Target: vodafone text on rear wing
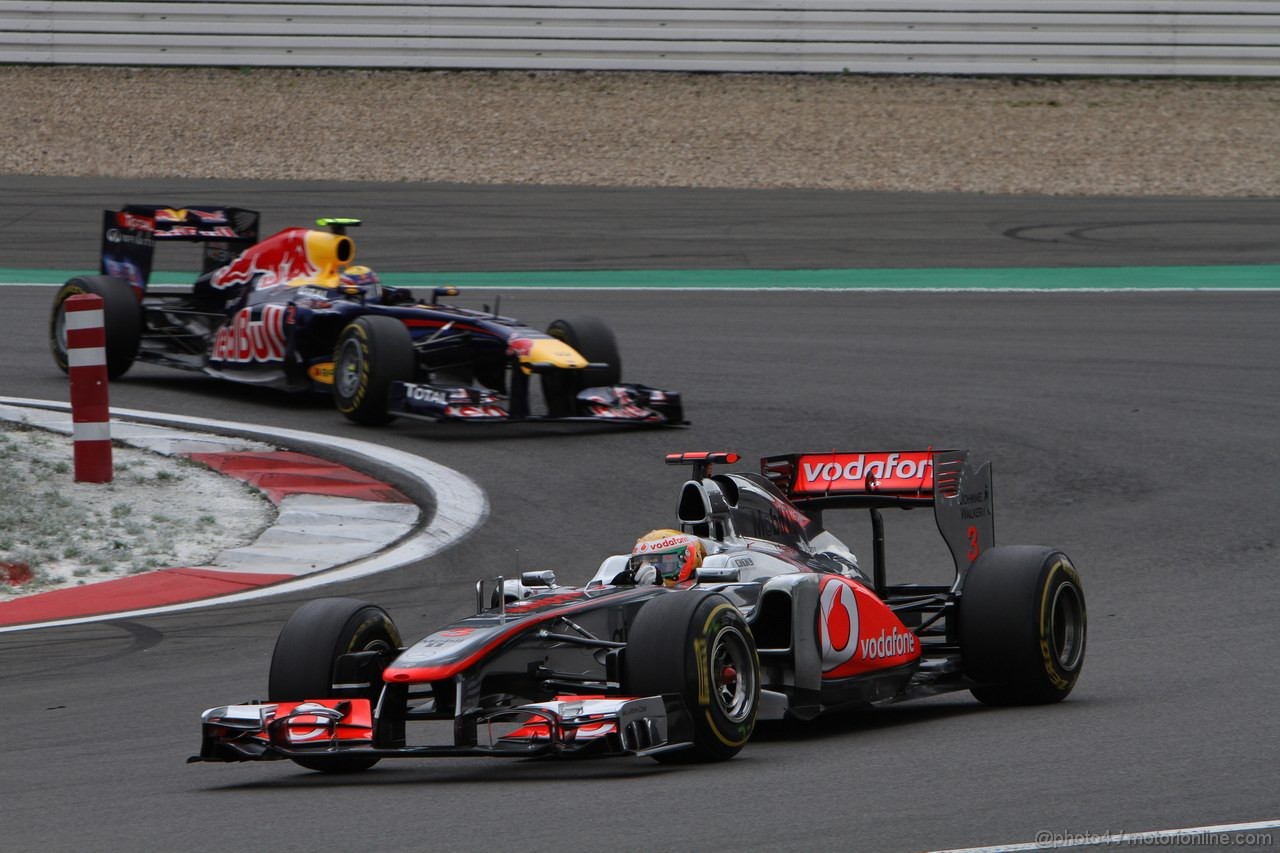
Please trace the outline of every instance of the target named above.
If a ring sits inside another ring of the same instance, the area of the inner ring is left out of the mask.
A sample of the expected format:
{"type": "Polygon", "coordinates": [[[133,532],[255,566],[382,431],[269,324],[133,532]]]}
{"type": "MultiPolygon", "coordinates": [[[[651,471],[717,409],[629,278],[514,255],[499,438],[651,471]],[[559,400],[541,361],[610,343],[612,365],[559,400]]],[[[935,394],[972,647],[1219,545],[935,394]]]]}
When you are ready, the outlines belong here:
{"type": "MultiPolygon", "coordinates": [[[[760,471],[801,510],[820,524],[822,510],[837,508],[862,508],[867,509],[933,507],[936,523],[953,556],[958,580],[981,553],[994,545],[994,519],[991,467],[989,462],[976,468],[969,466],[967,450],[926,450],[922,451],[875,451],[800,453],[762,458],[760,471]]],[[[882,547],[883,535],[877,511],[872,513],[878,549],[882,547]]]]}

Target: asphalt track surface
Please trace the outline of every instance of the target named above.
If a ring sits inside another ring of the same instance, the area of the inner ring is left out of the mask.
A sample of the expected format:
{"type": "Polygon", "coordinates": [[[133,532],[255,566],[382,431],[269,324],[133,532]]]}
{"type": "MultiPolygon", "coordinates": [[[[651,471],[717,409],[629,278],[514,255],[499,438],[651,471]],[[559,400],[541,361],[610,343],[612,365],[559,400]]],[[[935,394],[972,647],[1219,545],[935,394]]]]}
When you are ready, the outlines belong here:
{"type": "MultiPolygon", "coordinates": [[[[576,763],[457,760],[387,762],[360,777],[330,778],[285,764],[189,766],[203,708],[263,695],[272,641],[301,596],[160,617],[0,636],[0,719],[7,742],[0,765],[0,832],[10,850],[441,849],[911,850],[1033,840],[1038,831],[1102,834],[1280,818],[1275,619],[1279,604],[1275,433],[1280,414],[1280,293],[673,293],[524,291],[503,300],[504,310],[541,325],[563,314],[598,313],[618,330],[627,378],[684,390],[693,427],[678,432],[450,427],[400,422],[379,431],[348,425],[325,400],[287,399],[142,366],[112,387],[112,404],[359,437],[421,454],[475,478],[492,502],[489,521],[464,543],[425,562],[332,589],[386,605],[409,636],[468,611],[476,577],[525,568],[556,568],[564,581],[585,581],[603,554],[624,550],[640,532],[671,523],[681,473],[660,463],[668,450],[729,448],[752,457],[795,450],[963,447],[994,460],[998,542],[1061,545],[1081,567],[1091,620],[1085,673],[1070,699],[1051,708],[987,709],[963,693],[792,727],[768,727],[731,763],[681,769],[628,759],[576,763]]],[[[1015,266],[1278,262],[1277,201],[1129,200],[457,187],[202,184],[201,200],[260,205],[272,227],[312,213],[362,215],[361,258],[388,269],[475,269],[763,266],[1015,266]],[[1022,223],[1127,223],[1108,244],[1021,241],[1004,233],[1022,223]]],[[[196,203],[192,184],[0,179],[4,267],[92,268],[98,210],[125,199],[196,203]]],[[[0,391],[9,396],[64,399],[65,380],[49,359],[44,338],[51,288],[4,287],[0,329],[0,391]]],[[[890,578],[945,577],[946,555],[926,513],[888,519],[890,578]]],[[[864,518],[847,528],[856,550],[870,554],[864,518]]]]}

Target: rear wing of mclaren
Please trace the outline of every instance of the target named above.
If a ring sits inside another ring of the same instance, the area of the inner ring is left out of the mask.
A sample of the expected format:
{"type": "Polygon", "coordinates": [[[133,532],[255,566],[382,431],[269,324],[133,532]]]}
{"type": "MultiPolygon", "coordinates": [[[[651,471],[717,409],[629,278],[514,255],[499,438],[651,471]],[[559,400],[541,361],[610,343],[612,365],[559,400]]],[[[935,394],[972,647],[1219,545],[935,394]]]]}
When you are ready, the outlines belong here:
{"type": "Polygon", "coordinates": [[[118,210],[103,211],[100,271],[104,274],[124,279],[140,291],[145,289],[151,274],[156,243],[175,241],[199,242],[203,244],[201,275],[224,265],[259,239],[259,215],[257,211],[231,207],[176,208],[158,205],[129,204],[118,210]]]}
{"type": "Polygon", "coordinates": [[[971,467],[966,450],[931,450],[919,451],[844,452],[800,453],[762,458],[760,471],[803,513],[819,520],[822,510],[836,508],[862,508],[867,509],[932,507],[937,525],[953,557],[958,575],[964,573],[980,553],[994,545],[994,517],[991,463],[971,467]]]}

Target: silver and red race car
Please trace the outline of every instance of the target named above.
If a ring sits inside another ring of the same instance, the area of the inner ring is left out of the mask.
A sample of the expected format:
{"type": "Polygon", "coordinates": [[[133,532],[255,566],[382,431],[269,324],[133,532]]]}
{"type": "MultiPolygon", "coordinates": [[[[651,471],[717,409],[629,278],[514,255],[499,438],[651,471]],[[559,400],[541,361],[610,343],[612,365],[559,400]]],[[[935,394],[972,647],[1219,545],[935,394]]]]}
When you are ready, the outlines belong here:
{"type": "Polygon", "coordinates": [[[995,545],[991,466],[970,467],[965,451],[927,451],[802,453],[762,458],[759,472],[713,473],[713,465],[738,461],[733,453],[673,453],[668,463],[694,466],[678,497],[677,517],[683,535],[695,536],[706,552],[694,576],[670,586],[646,583],[632,554],[609,557],[584,587],[559,587],[552,572],[525,572],[517,579],[492,578],[477,583],[477,611],[406,647],[391,617],[380,607],[352,599],[321,599],[304,604],[283,627],[272,656],[266,700],[212,708],[204,713],[199,761],[291,760],[304,767],[333,773],[367,769],[383,758],[474,755],[507,756],[634,754],[669,761],[728,759],[746,745],[759,719],[812,719],[823,712],[966,689],[981,701],[995,706],[1059,702],[1071,692],[1083,668],[1087,614],[1081,581],[1070,559],[1056,547],[995,545]],[[884,557],[884,510],[930,507],[954,561],[955,578],[949,585],[889,584],[884,557]],[[871,519],[873,563],[869,576],[825,522],[833,510],[865,510],[871,519]],[[452,721],[447,742],[430,743],[417,731],[430,721],[452,721]]]}
{"type": "Polygon", "coordinates": [[[355,219],[319,219],[322,229],[288,228],[259,241],[259,213],[241,208],[128,205],[104,212],[99,275],[73,276],[56,294],[50,317],[50,344],[55,363],[65,371],[68,365],[65,301],[73,296],[92,293],[104,301],[107,370],[112,380],[123,375],[137,361],[206,374],[234,382],[289,391],[331,394],[337,408],[353,422],[377,426],[399,417],[458,422],[561,421],[660,426],[685,424],[680,393],[622,380],[621,356],[613,331],[597,317],[579,316],[554,320],[544,332],[494,310],[459,307],[440,301],[458,294],[456,287],[437,287],[425,301],[406,288],[385,286],[370,268],[356,264],[356,245],[348,230],[361,224],[355,219]],[[187,289],[158,291],[149,284],[156,246],[190,241],[202,246],[201,272],[187,289]]]}

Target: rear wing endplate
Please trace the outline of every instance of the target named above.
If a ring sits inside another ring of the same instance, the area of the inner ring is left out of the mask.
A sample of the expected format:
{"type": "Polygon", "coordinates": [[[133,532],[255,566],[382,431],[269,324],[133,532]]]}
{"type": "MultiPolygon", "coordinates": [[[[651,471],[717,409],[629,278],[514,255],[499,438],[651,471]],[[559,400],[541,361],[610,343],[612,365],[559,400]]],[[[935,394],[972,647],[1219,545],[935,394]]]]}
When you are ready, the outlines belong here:
{"type": "Polygon", "coordinates": [[[100,262],[102,274],[124,279],[141,292],[149,281],[156,242],[179,241],[204,243],[201,275],[228,263],[246,247],[258,241],[259,212],[232,207],[175,208],[157,205],[129,204],[118,210],[104,210],[100,262]]]}

